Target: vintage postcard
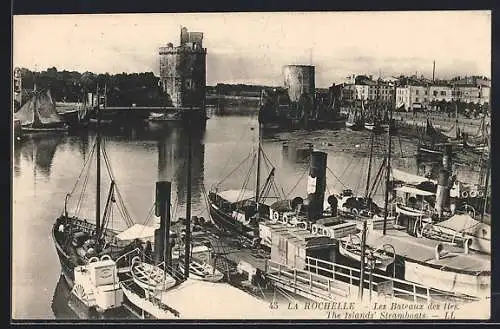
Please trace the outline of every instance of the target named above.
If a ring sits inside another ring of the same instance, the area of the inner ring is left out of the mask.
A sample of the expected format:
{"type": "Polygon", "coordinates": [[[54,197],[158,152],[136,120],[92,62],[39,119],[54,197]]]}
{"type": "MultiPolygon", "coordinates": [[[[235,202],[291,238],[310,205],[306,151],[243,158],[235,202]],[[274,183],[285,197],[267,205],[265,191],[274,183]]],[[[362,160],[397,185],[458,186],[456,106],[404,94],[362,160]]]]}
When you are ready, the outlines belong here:
{"type": "Polygon", "coordinates": [[[12,320],[69,319],[173,319],[249,319],[370,320],[428,320],[489,319],[491,298],[491,182],[490,178],[491,62],[491,11],[383,11],[377,12],[259,12],[249,13],[17,15],[13,16],[13,115],[12,320]]]}

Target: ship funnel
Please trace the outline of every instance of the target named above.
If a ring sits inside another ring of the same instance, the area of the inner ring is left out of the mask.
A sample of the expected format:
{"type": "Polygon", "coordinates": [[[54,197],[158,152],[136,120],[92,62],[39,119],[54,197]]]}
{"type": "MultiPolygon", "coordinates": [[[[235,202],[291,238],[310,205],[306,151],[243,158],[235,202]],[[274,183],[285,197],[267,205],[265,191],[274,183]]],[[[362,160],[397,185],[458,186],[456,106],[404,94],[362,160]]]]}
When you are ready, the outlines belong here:
{"type": "Polygon", "coordinates": [[[436,194],[436,199],[435,208],[438,213],[439,217],[442,217],[444,209],[448,207],[449,203],[449,171],[442,169],[439,174],[438,183],[436,194]]]}
{"type": "Polygon", "coordinates": [[[323,212],[324,196],[326,185],[326,178],[327,156],[326,152],[316,151],[312,151],[310,159],[310,168],[307,186],[308,200],[308,220],[313,222],[322,217],[323,212]]]}
{"type": "Polygon", "coordinates": [[[452,146],[450,145],[446,145],[443,154],[442,162],[444,170],[446,170],[449,172],[451,172],[452,168],[452,163],[451,159],[452,155],[452,146]]]}
{"type": "Polygon", "coordinates": [[[155,215],[161,219],[159,228],[155,230],[155,249],[154,256],[157,263],[164,261],[168,264],[170,260],[170,243],[166,243],[166,241],[170,241],[170,210],[171,182],[167,181],[157,181],[156,186],[155,215]]]}

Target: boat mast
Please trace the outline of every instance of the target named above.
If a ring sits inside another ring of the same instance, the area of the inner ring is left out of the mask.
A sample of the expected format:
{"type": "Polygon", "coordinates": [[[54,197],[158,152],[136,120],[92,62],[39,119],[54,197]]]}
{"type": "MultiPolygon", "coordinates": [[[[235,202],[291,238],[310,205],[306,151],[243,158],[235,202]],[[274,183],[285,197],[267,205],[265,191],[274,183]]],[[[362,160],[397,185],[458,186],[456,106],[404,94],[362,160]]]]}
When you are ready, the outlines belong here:
{"type": "Polygon", "coordinates": [[[97,83],[96,91],[97,97],[97,102],[96,115],[97,119],[96,134],[96,176],[96,219],[95,218],[96,226],[96,230],[95,234],[98,238],[100,234],[100,186],[101,180],[100,147],[101,142],[100,129],[100,120],[99,97],[99,84],[97,83]]]}
{"type": "MultiPolygon", "coordinates": [[[[489,180],[490,172],[490,158],[489,155],[486,161],[486,172],[484,194],[484,204],[483,209],[481,213],[481,222],[485,221],[484,220],[484,216],[486,212],[488,199],[487,195],[488,191],[489,180]]],[[[490,151],[490,149],[488,146],[488,151],[490,151]]]]}
{"type": "Polygon", "coordinates": [[[190,110],[188,113],[188,124],[186,129],[188,134],[188,143],[187,176],[186,209],[186,224],[185,247],[185,254],[184,271],[186,280],[189,276],[190,256],[191,234],[191,177],[192,147],[191,135],[192,131],[188,128],[191,126],[191,119],[192,113],[190,110]]]}
{"type": "Polygon", "coordinates": [[[373,150],[374,140],[374,134],[372,131],[371,136],[370,155],[369,159],[368,170],[366,187],[365,192],[365,199],[366,197],[367,199],[369,190],[371,173],[372,161],[373,150]]]}
{"type": "Polygon", "coordinates": [[[259,116],[258,129],[258,138],[257,159],[257,163],[256,184],[256,188],[255,195],[257,211],[258,213],[259,207],[259,198],[260,182],[261,152],[261,136],[262,124],[259,116]]]}
{"type": "Polygon", "coordinates": [[[389,139],[388,143],[387,160],[386,185],[385,196],[384,211],[383,234],[384,236],[386,233],[388,211],[389,191],[390,185],[391,163],[391,155],[392,141],[391,134],[392,112],[392,107],[390,107],[389,123],[388,130],[388,139],[389,139]]]}

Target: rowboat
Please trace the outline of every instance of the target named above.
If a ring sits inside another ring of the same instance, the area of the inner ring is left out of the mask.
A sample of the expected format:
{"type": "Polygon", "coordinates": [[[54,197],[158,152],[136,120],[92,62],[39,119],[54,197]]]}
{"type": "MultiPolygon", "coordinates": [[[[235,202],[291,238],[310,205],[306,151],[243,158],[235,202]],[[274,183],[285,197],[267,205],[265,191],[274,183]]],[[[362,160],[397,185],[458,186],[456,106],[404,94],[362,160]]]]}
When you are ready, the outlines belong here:
{"type": "MultiPolygon", "coordinates": [[[[388,254],[383,250],[376,250],[367,246],[366,249],[366,258],[365,264],[371,267],[381,270],[386,271],[389,265],[394,262],[394,256],[388,254]]],[[[354,260],[361,263],[361,245],[358,243],[353,243],[352,241],[344,240],[340,240],[339,246],[339,250],[340,254],[346,257],[354,260]]]]}
{"type": "Polygon", "coordinates": [[[176,280],[163,270],[160,267],[144,262],[137,261],[132,264],[131,268],[131,272],[133,277],[134,282],[142,288],[146,290],[152,291],[157,290],[164,290],[168,289],[172,287],[176,284],[176,280]]]}
{"type": "MultiPolygon", "coordinates": [[[[218,282],[222,280],[225,275],[219,271],[212,266],[206,263],[202,263],[194,261],[191,261],[189,268],[189,273],[191,278],[198,280],[206,281],[211,282],[218,282]]],[[[184,263],[180,261],[179,266],[181,271],[184,275],[184,263]]]]}

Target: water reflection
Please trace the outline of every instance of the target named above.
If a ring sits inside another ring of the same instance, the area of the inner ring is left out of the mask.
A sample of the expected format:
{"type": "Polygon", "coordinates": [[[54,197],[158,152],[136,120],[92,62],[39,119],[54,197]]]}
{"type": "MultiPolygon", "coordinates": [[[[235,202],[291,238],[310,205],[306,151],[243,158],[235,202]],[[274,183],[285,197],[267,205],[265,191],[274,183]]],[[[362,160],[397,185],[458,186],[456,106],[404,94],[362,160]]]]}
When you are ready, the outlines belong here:
{"type": "MultiPolygon", "coordinates": [[[[18,148],[22,156],[25,160],[33,165],[34,174],[41,173],[44,177],[48,178],[50,177],[54,156],[59,145],[63,140],[65,136],[55,135],[49,135],[47,136],[32,136],[24,141],[18,148]]],[[[19,170],[20,157],[16,158],[15,155],[15,162],[16,160],[15,167],[19,170]]]]}
{"type": "Polygon", "coordinates": [[[21,149],[20,145],[15,145],[13,149],[14,165],[14,173],[15,177],[19,177],[19,176],[21,173],[21,149]]]}
{"type": "MultiPolygon", "coordinates": [[[[207,218],[208,214],[203,196],[203,186],[210,187],[222,181],[221,188],[240,188],[248,172],[249,161],[236,172],[232,172],[256,147],[258,134],[256,117],[223,116],[209,118],[206,130],[169,124],[152,127],[140,125],[114,129],[110,127],[103,130],[106,148],[117,184],[133,220],[143,224],[154,201],[154,182],[160,179],[172,180],[172,194],[175,217],[184,216],[187,182],[187,146],[189,133],[192,141],[192,214],[199,216],[200,211],[207,218]]],[[[52,300],[53,286],[59,274],[59,263],[51,241],[47,237],[55,216],[59,215],[65,196],[75,184],[95,138],[95,131],[83,131],[60,139],[48,136],[38,139],[30,139],[14,148],[14,165],[15,177],[13,223],[15,231],[26,233],[13,236],[13,262],[16,273],[13,277],[13,309],[17,309],[17,316],[57,317],[67,319],[77,317],[67,305],[68,291],[64,289],[64,282],[58,282],[52,300]],[[39,194],[32,193],[31,184],[34,180],[32,167],[47,177],[40,185],[39,194]]],[[[344,130],[336,131],[323,131],[275,133],[263,136],[262,148],[276,170],[276,183],[291,197],[307,195],[308,158],[307,143],[311,143],[313,147],[328,153],[327,190],[337,192],[347,187],[363,193],[366,187],[370,137],[366,131],[355,132],[344,130]]],[[[400,142],[395,138],[393,142],[393,155],[391,162],[394,168],[417,174],[417,169],[423,165],[415,161],[416,147],[414,141],[404,139],[400,142]]],[[[95,216],[95,194],[96,189],[95,164],[91,164],[86,196],[81,205],[81,215],[91,219],[95,216]]],[[[386,152],[384,136],[380,136],[375,149],[370,182],[373,182],[386,152]]],[[[457,166],[459,180],[471,178],[470,168],[457,166]]],[[[374,201],[383,205],[383,181],[374,201]]],[[[103,178],[102,198],[103,208],[109,183],[103,178]]],[[[255,171],[249,173],[249,188],[255,188],[255,171]]],[[[266,165],[262,164],[261,185],[265,180],[268,172],[266,165]]],[[[74,201],[78,200],[76,191],[74,201]]]]}

